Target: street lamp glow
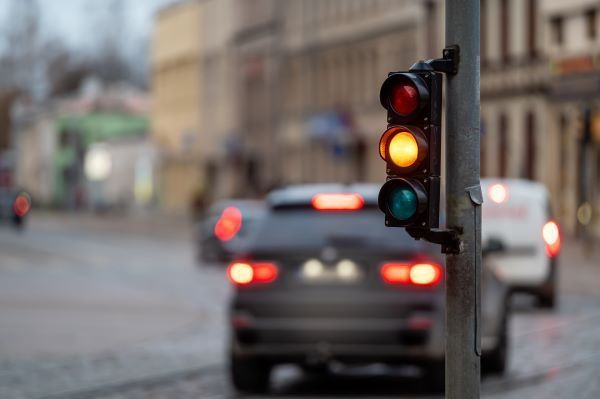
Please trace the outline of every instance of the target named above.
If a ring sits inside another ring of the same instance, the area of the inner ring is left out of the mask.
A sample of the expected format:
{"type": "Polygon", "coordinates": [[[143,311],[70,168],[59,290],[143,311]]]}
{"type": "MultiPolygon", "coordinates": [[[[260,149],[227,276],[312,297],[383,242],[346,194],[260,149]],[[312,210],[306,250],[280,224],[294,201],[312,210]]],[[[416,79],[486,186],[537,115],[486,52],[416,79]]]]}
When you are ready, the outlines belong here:
{"type": "Polygon", "coordinates": [[[99,181],[104,180],[109,177],[109,176],[112,171],[112,161],[111,156],[106,146],[94,146],[87,152],[84,163],[84,171],[87,178],[92,181],[99,181]]]}

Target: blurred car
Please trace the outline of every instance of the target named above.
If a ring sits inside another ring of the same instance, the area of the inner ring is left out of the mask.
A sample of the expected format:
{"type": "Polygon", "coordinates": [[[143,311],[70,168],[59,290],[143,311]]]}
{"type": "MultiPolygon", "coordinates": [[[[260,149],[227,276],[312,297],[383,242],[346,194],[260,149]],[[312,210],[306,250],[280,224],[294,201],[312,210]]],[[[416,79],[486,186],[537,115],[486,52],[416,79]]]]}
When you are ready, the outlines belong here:
{"type": "MultiPolygon", "coordinates": [[[[271,370],[276,364],[291,363],[310,369],[326,369],[332,362],[365,364],[378,363],[420,365],[430,385],[442,390],[444,383],[444,323],[445,317],[444,262],[439,246],[412,239],[402,229],[385,227],[383,216],[377,206],[378,185],[312,185],[294,186],[271,193],[267,201],[268,211],[254,229],[237,259],[228,266],[228,278],[236,287],[230,309],[231,340],[230,345],[230,376],[234,387],[239,391],[262,392],[268,389],[271,370]]],[[[482,345],[485,365],[489,371],[504,372],[507,352],[507,288],[485,267],[482,276],[482,345]]]]}
{"type": "Polygon", "coordinates": [[[557,291],[557,278],[558,256],[561,245],[560,231],[557,222],[553,220],[549,195],[545,187],[540,183],[516,179],[482,179],[482,188],[486,196],[482,210],[482,242],[502,247],[502,251],[497,255],[494,263],[500,278],[508,284],[513,291],[531,293],[537,296],[542,307],[551,308],[555,306],[557,291]]]}
{"type": "Polygon", "coordinates": [[[15,189],[14,188],[0,187],[0,220],[8,221],[10,223],[15,227],[19,229],[23,227],[27,216],[31,208],[31,198],[26,192],[15,189]]]}
{"type": "Polygon", "coordinates": [[[247,237],[247,233],[255,222],[264,212],[265,208],[263,201],[253,200],[223,200],[214,204],[209,208],[203,221],[199,222],[196,228],[197,235],[198,260],[202,263],[220,263],[229,261],[247,237]]]}

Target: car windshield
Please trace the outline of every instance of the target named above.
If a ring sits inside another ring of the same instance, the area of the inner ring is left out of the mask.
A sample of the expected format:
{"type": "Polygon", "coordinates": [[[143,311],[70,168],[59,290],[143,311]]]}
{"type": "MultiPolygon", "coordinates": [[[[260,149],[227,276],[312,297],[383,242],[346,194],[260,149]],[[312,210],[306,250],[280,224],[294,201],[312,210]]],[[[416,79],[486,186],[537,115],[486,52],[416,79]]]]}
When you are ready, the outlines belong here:
{"type": "Polygon", "coordinates": [[[272,249],[293,251],[312,250],[330,246],[341,248],[347,248],[377,250],[415,250],[425,245],[413,239],[402,229],[385,227],[383,214],[375,208],[370,208],[359,211],[317,211],[307,208],[282,209],[272,210],[262,222],[257,224],[250,245],[251,250],[263,250],[272,249]]]}

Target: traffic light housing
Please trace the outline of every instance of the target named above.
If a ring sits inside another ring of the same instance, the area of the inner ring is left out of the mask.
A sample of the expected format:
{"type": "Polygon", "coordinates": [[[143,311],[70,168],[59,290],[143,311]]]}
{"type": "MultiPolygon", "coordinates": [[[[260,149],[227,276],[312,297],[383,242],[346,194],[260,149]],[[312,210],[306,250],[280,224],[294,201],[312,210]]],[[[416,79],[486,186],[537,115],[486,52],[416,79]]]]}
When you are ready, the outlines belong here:
{"type": "Polygon", "coordinates": [[[379,207],[385,214],[385,226],[404,227],[426,230],[439,227],[440,160],[441,156],[441,120],[442,74],[424,63],[417,63],[411,70],[404,72],[391,72],[381,87],[380,98],[381,104],[387,111],[387,129],[381,137],[379,147],[380,155],[386,163],[387,180],[379,192],[379,207]]]}

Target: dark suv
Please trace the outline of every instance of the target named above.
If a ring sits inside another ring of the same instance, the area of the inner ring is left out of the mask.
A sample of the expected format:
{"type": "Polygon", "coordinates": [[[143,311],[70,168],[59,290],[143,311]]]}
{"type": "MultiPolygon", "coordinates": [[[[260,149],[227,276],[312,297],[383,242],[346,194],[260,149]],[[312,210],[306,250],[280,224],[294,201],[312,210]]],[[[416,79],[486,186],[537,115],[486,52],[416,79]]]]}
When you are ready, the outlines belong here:
{"type": "MultiPolygon", "coordinates": [[[[383,215],[376,206],[378,187],[370,185],[314,185],[291,187],[273,192],[267,199],[268,209],[262,221],[256,225],[244,251],[227,267],[228,278],[236,287],[230,310],[231,337],[230,352],[230,374],[234,387],[240,391],[257,392],[268,390],[271,369],[277,364],[290,363],[313,368],[333,362],[366,364],[370,363],[411,364],[421,366],[433,384],[443,388],[444,372],[444,261],[438,246],[410,238],[401,228],[385,228],[383,215]]],[[[482,306],[483,321],[482,344],[488,365],[495,371],[503,371],[506,360],[506,289],[487,269],[483,274],[484,292],[482,306]]]]}

